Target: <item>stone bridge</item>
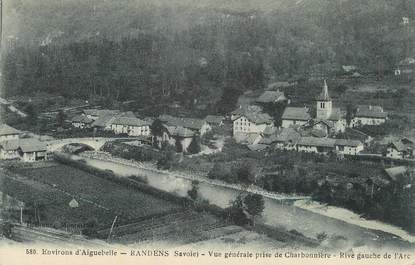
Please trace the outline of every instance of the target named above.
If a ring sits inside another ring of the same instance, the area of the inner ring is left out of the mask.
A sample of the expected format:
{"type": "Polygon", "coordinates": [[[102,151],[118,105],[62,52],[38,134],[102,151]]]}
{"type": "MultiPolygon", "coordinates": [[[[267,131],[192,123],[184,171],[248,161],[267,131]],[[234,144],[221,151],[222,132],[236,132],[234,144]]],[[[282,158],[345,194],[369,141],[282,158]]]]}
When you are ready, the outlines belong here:
{"type": "Polygon", "coordinates": [[[83,144],[89,146],[95,150],[99,150],[106,142],[112,141],[118,139],[116,138],[104,138],[96,137],[94,138],[70,138],[47,141],[47,151],[50,152],[61,151],[63,147],[69,144],[83,144]]]}

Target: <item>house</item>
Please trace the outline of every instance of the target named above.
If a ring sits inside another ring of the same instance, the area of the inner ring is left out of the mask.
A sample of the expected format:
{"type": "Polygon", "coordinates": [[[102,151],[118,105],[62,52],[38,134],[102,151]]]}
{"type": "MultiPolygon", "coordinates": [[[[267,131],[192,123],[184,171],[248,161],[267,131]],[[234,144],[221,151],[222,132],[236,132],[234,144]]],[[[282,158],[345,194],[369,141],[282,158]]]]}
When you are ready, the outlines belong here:
{"type": "Polygon", "coordinates": [[[415,155],[415,140],[408,138],[404,138],[397,141],[395,141],[387,145],[386,157],[398,159],[402,159],[413,158],[415,155]]]}
{"type": "Polygon", "coordinates": [[[151,132],[150,131],[150,127],[151,123],[148,122],[137,118],[125,117],[117,117],[112,121],[111,122],[111,130],[116,134],[127,134],[130,136],[149,136],[151,132]]]}
{"type": "Polygon", "coordinates": [[[234,135],[240,133],[249,134],[254,133],[259,134],[264,132],[267,128],[272,127],[274,122],[272,118],[272,117],[265,113],[244,113],[246,114],[240,116],[233,121],[233,129],[234,135]]]}
{"type": "Polygon", "coordinates": [[[210,126],[206,120],[205,120],[193,118],[177,117],[176,117],[169,115],[164,115],[159,115],[159,119],[164,125],[172,127],[182,127],[193,131],[197,134],[201,136],[205,135],[204,134],[212,129],[211,124],[210,126]]]}
{"type": "Polygon", "coordinates": [[[278,90],[274,91],[266,91],[259,96],[256,100],[257,103],[262,104],[269,104],[278,103],[287,102],[288,100],[285,95],[284,92],[279,91],[281,90],[278,90]]]}
{"type": "Polygon", "coordinates": [[[231,112],[231,120],[233,121],[235,120],[242,115],[243,115],[246,113],[262,113],[263,111],[262,107],[261,107],[257,105],[240,105],[239,108],[231,112]]]}
{"type": "Polygon", "coordinates": [[[87,128],[91,128],[92,124],[94,120],[93,120],[85,115],[81,114],[76,116],[71,119],[71,123],[73,127],[83,129],[87,128]]]}
{"type": "Polygon", "coordinates": [[[217,127],[222,126],[224,123],[224,119],[226,119],[222,116],[214,115],[208,115],[205,117],[205,121],[212,127],[216,126],[217,127]]]}
{"type": "Polygon", "coordinates": [[[18,130],[6,124],[0,124],[0,143],[1,141],[10,140],[19,139],[21,132],[18,130]]]}
{"type": "Polygon", "coordinates": [[[294,126],[301,126],[306,124],[310,121],[311,117],[309,113],[307,108],[303,107],[304,108],[298,107],[286,107],[284,111],[282,117],[282,127],[284,128],[288,128],[294,126]]]}
{"type": "Polygon", "coordinates": [[[317,105],[317,111],[316,120],[322,120],[329,121],[333,123],[333,130],[335,133],[344,132],[346,127],[346,121],[344,113],[338,108],[333,107],[333,103],[331,98],[328,92],[328,86],[326,80],[324,80],[324,84],[322,90],[320,94],[316,99],[317,105]]]}
{"type": "Polygon", "coordinates": [[[110,114],[105,114],[101,116],[92,123],[92,127],[98,129],[96,130],[110,131],[112,122],[118,117],[124,117],[135,118],[136,116],[130,110],[129,112],[119,113],[121,114],[116,114],[108,113],[110,114]]]}
{"type": "Polygon", "coordinates": [[[283,128],[276,136],[271,139],[274,145],[275,145],[275,149],[284,150],[296,150],[297,146],[298,143],[301,137],[301,136],[297,131],[292,128],[283,128]]]}
{"type": "Polygon", "coordinates": [[[0,159],[2,160],[19,159],[20,157],[20,155],[18,151],[19,145],[19,139],[11,139],[13,140],[8,140],[0,142],[0,159]]]}
{"type": "Polygon", "coordinates": [[[32,162],[41,160],[45,160],[47,157],[47,147],[46,143],[42,142],[37,139],[33,138],[24,138],[18,139],[8,140],[0,143],[0,159],[20,159],[25,162],[32,162]]]}
{"type": "Polygon", "coordinates": [[[326,154],[335,150],[335,139],[328,138],[306,137],[301,137],[297,144],[297,152],[314,153],[326,154]]]}
{"type": "Polygon", "coordinates": [[[194,137],[199,137],[199,135],[193,130],[186,128],[182,127],[170,126],[165,126],[166,130],[163,134],[162,139],[163,142],[167,142],[171,145],[176,147],[176,151],[182,152],[186,152],[192,141],[193,141],[194,137]],[[180,148],[177,147],[180,146],[180,148]]]}
{"type": "Polygon", "coordinates": [[[105,115],[116,115],[120,113],[120,111],[118,110],[100,109],[85,109],[83,112],[83,114],[94,121],[101,117],[105,115]]]}
{"type": "Polygon", "coordinates": [[[362,151],[363,151],[364,147],[363,143],[360,141],[356,140],[340,139],[336,139],[335,142],[335,148],[337,152],[337,153],[345,155],[355,155],[362,151]]]}
{"type": "Polygon", "coordinates": [[[388,117],[388,113],[383,111],[385,110],[380,106],[364,105],[359,105],[357,108],[356,113],[353,118],[351,123],[352,127],[359,127],[365,125],[380,125],[386,122],[386,121],[388,117]]]}

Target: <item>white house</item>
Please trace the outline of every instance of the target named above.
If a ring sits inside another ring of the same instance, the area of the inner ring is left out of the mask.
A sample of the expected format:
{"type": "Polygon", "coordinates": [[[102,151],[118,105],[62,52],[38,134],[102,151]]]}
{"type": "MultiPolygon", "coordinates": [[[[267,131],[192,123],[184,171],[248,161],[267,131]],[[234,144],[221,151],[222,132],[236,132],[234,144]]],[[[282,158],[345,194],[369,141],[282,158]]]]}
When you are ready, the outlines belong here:
{"type": "Polygon", "coordinates": [[[388,117],[388,113],[383,111],[385,110],[380,106],[363,105],[359,105],[357,109],[353,119],[352,120],[352,127],[359,127],[365,125],[380,125],[386,122],[386,121],[388,117]]]}
{"type": "Polygon", "coordinates": [[[336,139],[335,143],[335,147],[336,151],[340,154],[349,155],[355,155],[362,151],[363,151],[364,147],[363,143],[357,140],[340,139],[336,139]]]}
{"type": "Polygon", "coordinates": [[[146,121],[137,118],[123,117],[118,117],[112,121],[111,124],[111,130],[115,132],[113,133],[120,134],[127,134],[130,136],[149,136],[151,132],[150,131],[150,123],[146,121]]]}
{"type": "Polygon", "coordinates": [[[1,141],[10,140],[19,139],[21,132],[18,130],[6,124],[0,124],[0,143],[1,141]]]}
{"type": "Polygon", "coordinates": [[[311,117],[309,113],[307,108],[303,107],[286,107],[284,111],[282,117],[282,126],[283,128],[287,128],[295,126],[301,126],[306,124],[310,121],[311,117]]]}

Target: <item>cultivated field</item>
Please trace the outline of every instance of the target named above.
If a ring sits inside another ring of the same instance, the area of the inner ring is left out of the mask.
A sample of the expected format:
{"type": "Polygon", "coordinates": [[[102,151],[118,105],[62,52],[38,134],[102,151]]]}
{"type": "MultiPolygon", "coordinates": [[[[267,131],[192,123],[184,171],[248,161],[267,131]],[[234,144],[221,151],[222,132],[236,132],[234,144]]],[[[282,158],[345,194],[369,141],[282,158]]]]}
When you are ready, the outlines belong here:
{"type": "Polygon", "coordinates": [[[98,177],[75,168],[63,165],[56,165],[56,166],[32,169],[28,168],[22,169],[14,169],[13,171],[23,177],[16,181],[16,178],[7,178],[6,181],[7,186],[6,191],[12,193],[16,198],[26,202],[38,200],[44,204],[45,222],[52,223],[56,221],[65,222],[73,221],[77,223],[93,218],[97,218],[99,226],[104,227],[110,225],[115,216],[119,216],[118,221],[121,223],[127,223],[133,220],[147,216],[156,215],[177,210],[181,210],[181,206],[171,203],[122,185],[98,177]],[[74,197],[79,204],[79,208],[70,208],[69,203],[74,197]]]}

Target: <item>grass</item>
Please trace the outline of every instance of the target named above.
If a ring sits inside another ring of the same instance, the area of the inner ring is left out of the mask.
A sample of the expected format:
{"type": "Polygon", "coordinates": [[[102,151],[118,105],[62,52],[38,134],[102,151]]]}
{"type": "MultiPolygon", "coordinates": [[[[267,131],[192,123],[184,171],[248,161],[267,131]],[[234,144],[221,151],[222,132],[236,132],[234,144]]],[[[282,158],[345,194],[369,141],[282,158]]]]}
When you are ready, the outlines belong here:
{"type": "Polygon", "coordinates": [[[21,194],[17,198],[26,202],[30,201],[34,195],[47,205],[47,221],[52,222],[59,220],[80,220],[85,221],[91,218],[95,217],[101,225],[105,226],[109,225],[113,218],[118,214],[120,222],[126,222],[133,219],[145,216],[166,212],[181,208],[178,205],[159,199],[147,194],[142,193],[132,188],[126,187],[98,177],[75,168],[63,165],[58,165],[53,167],[33,169],[15,169],[14,171],[28,180],[34,181],[34,183],[26,182],[26,184],[10,185],[13,194],[21,194]],[[81,206],[77,209],[72,209],[67,205],[72,198],[76,199],[81,206]],[[40,186],[41,190],[36,190],[33,186],[40,186]]]}

